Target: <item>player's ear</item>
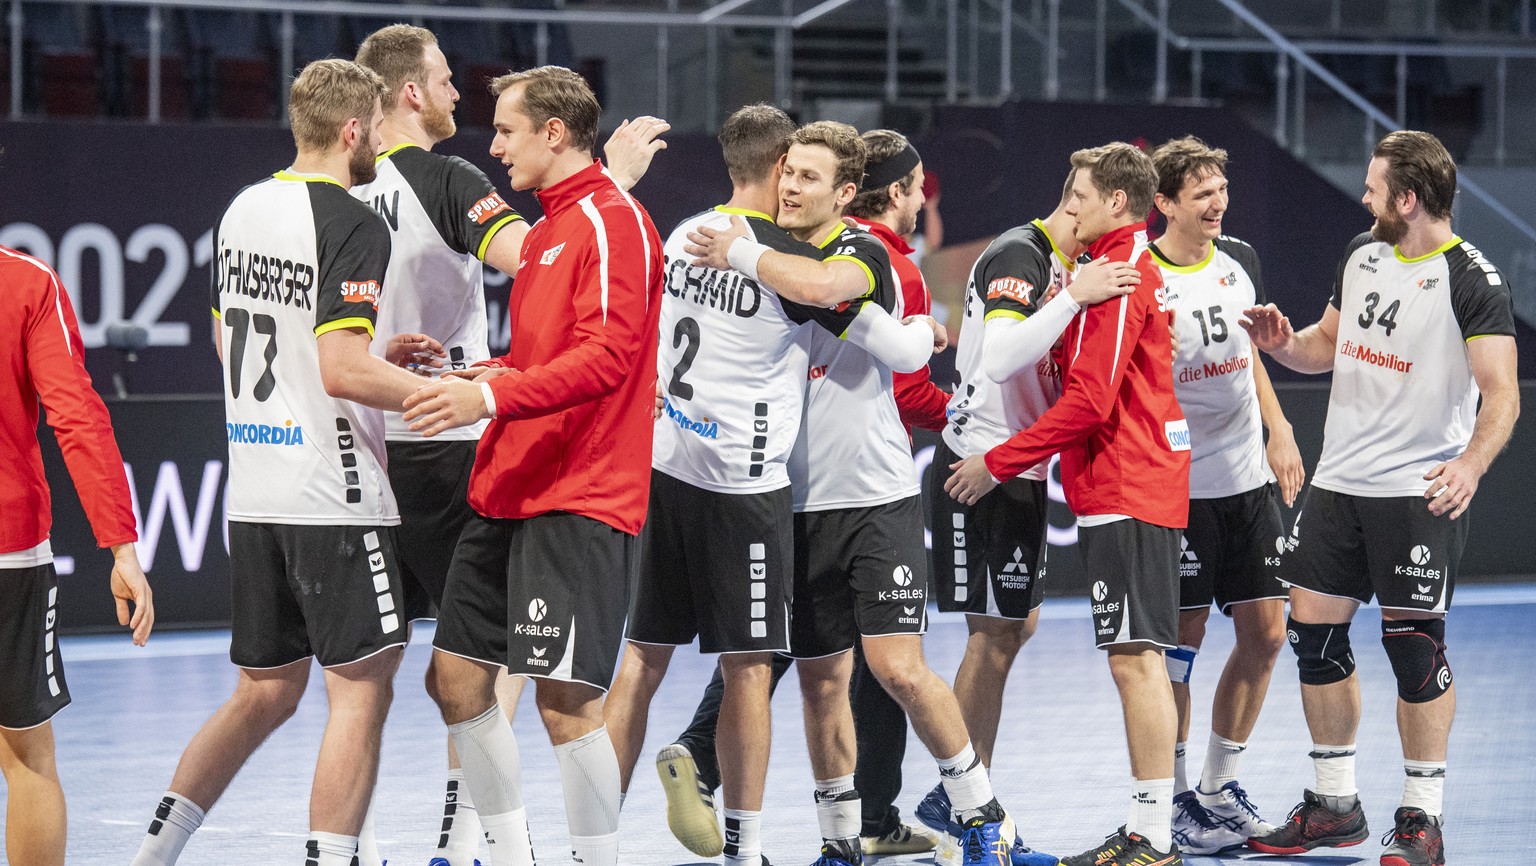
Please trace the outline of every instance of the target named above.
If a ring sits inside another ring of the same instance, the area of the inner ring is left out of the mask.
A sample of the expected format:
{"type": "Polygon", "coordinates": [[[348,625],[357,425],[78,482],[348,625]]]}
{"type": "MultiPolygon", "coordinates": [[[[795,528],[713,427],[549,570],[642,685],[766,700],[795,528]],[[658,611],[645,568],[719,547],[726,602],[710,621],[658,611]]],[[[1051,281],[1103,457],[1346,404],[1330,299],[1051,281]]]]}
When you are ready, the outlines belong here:
{"type": "Polygon", "coordinates": [[[546,140],[553,150],[563,145],[569,145],[569,138],[568,131],[563,121],[557,117],[551,117],[545,123],[545,130],[546,140]]]}
{"type": "Polygon", "coordinates": [[[851,202],[857,194],[857,185],[851,182],[849,182],[840,187],[836,197],[835,202],[839,209],[844,207],[851,202]]]}
{"type": "Polygon", "coordinates": [[[1158,212],[1166,218],[1168,217],[1173,206],[1173,201],[1163,194],[1159,192],[1154,194],[1154,205],[1158,212]]]}

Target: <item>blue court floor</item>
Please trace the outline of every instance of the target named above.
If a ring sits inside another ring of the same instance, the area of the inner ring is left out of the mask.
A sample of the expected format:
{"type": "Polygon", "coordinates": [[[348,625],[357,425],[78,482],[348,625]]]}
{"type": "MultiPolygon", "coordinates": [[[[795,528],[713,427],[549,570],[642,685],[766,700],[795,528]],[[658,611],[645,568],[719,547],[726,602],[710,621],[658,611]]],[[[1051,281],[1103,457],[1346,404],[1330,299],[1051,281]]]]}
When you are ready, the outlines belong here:
{"type": "MultiPolygon", "coordinates": [[[[69,865],[127,864],[185,745],[234,684],[226,632],[158,633],[144,650],[134,650],[125,636],[66,638],[62,646],[75,703],[56,719],[61,771],[70,807],[69,865]]],[[[1093,649],[1084,600],[1048,601],[1040,629],[1012,673],[993,773],[995,788],[1033,846],[1055,853],[1081,852],[1125,820],[1129,776],[1120,711],[1102,654],[1093,649]]],[[[1532,803],[1536,796],[1536,682],[1531,673],[1536,651],[1536,584],[1459,587],[1450,620],[1449,643],[1459,700],[1446,792],[1449,862],[1479,866],[1530,860],[1532,803]]],[[[183,864],[297,864],[302,862],[310,775],[326,712],[318,673],[299,712],[250,762],[185,850],[183,864]]],[[[396,701],[385,734],[377,803],[380,848],[391,863],[424,866],[437,836],[442,788],[444,730],[421,684],[430,636],[420,629],[398,676],[396,701]]],[[[1365,708],[1359,739],[1358,780],[1374,837],[1389,830],[1403,775],[1394,718],[1395,687],[1380,644],[1377,612],[1365,610],[1353,630],[1365,708]]],[[[1312,779],[1293,657],[1284,650],[1263,715],[1242,764],[1242,781],[1267,818],[1280,822],[1312,779]]],[[[765,854],[779,866],[814,861],[818,839],[793,672],[774,701],[774,749],[764,813],[765,854]]],[[[565,822],[555,761],[531,704],[531,690],[515,722],[536,848],[545,864],[568,863],[565,822]]],[[[623,813],[621,863],[647,866],[699,863],[667,832],[661,791],[648,756],[638,770],[623,813]]],[[[712,663],[682,650],[652,709],[647,756],[669,741],[688,721],[712,663]]],[[[1214,621],[1192,681],[1197,709],[1188,765],[1197,777],[1207,732],[1210,691],[1231,644],[1231,629],[1214,621]]],[[[940,615],[926,640],[930,663],[943,677],[952,677],[964,647],[963,621],[940,615]]],[[[902,809],[906,813],[935,781],[933,764],[915,738],[909,738],[902,809]]],[[[1246,859],[1321,864],[1376,863],[1381,848],[1374,839],[1355,848],[1291,858],[1254,856],[1246,859]]],[[[1189,864],[1235,862],[1230,858],[1186,858],[1189,864]]],[[[891,862],[928,862],[925,857],[887,858],[891,862]]]]}

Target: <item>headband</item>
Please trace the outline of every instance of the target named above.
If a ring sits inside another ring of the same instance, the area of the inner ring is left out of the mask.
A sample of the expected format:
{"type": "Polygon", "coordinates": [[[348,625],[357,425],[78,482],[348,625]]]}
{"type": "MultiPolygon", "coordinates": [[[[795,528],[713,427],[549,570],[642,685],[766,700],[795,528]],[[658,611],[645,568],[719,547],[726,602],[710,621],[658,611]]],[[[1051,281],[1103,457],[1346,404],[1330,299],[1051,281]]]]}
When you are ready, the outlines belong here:
{"type": "Polygon", "coordinates": [[[867,164],[861,191],[883,189],[909,175],[922,162],[918,153],[909,142],[902,150],[881,162],[867,164]]]}

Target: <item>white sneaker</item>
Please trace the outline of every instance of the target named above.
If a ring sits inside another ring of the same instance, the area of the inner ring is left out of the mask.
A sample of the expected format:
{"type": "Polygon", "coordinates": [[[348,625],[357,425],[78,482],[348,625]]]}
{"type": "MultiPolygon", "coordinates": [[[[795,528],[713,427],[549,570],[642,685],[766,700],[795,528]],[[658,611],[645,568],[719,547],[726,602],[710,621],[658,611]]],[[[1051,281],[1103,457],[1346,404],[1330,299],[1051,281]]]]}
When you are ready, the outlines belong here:
{"type": "Polygon", "coordinates": [[[713,793],[699,780],[697,768],[691,753],[686,746],[674,743],[658,751],[656,762],[658,774],[666,797],[668,826],[673,834],[684,847],[698,856],[713,858],[721,855],[725,844],[713,800],[713,793]]]}
{"type": "Polygon", "coordinates": [[[1212,806],[1201,803],[1193,791],[1185,792],[1175,798],[1175,812],[1172,828],[1174,840],[1185,854],[1210,855],[1244,846],[1249,838],[1264,836],[1274,832],[1275,827],[1261,818],[1238,783],[1234,781],[1227,783],[1217,794],[1221,800],[1212,806]]]}
{"type": "Polygon", "coordinates": [[[940,842],[939,835],[924,826],[902,822],[888,834],[874,837],[861,837],[861,845],[865,856],[893,855],[921,853],[933,850],[940,842]]]}

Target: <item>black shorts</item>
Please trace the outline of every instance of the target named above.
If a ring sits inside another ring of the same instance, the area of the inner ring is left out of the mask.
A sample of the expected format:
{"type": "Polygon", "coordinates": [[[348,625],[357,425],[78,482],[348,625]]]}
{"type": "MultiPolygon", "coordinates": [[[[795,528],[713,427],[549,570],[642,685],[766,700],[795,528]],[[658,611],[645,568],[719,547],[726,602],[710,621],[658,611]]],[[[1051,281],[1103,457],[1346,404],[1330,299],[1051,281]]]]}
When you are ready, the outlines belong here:
{"type": "Polygon", "coordinates": [[[1220,498],[1192,499],[1179,567],[1181,610],[1207,609],[1214,601],[1221,613],[1230,615],[1232,605],[1259,600],[1288,598],[1288,589],[1279,579],[1279,562],[1284,543],[1284,531],[1277,491],[1273,482],[1253,490],[1220,498]]]}
{"type": "Polygon", "coordinates": [[[790,652],[794,658],[817,658],[851,650],[856,638],[903,634],[921,634],[926,630],[927,558],[919,500],[916,496],[883,505],[795,514],[795,564],[790,652]]]}
{"type": "Polygon", "coordinates": [[[629,590],[637,560],[636,538],[595,520],[566,512],[553,512],[514,521],[475,516],[463,533],[450,570],[434,643],[436,649],[471,659],[506,666],[511,674],[581,682],[606,691],[612,680],[622,640],[629,590]]]}
{"type": "Polygon", "coordinates": [[[474,513],[467,501],[468,486],[478,442],[471,440],[437,441],[386,441],[389,480],[400,510],[401,524],[397,527],[398,551],[406,615],[409,620],[430,618],[433,607],[441,605],[445,580],[461,531],[474,513]]]}
{"type": "Polygon", "coordinates": [[[1101,648],[1119,644],[1147,642],[1168,650],[1178,646],[1179,557],[1181,546],[1181,531],[1129,518],[1095,526],[1079,526],[1078,537],[1085,573],[1094,579],[1091,591],[1091,607],[1096,645],[1101,648]]]}
{"type": "Polygon", "coordinates": [[[791,490],[786,487],[771,492],[730,495],[702,489],[658,471],[652,471],[647,524],[642,532],[639,577],[629,609],[628,640],[649,644],[680,645],[691,643],[697,635],[703,653],[788,651],[794,534],[791,490]]]}
{"type": "Polygon", "coordinates": [[[940,611],[969,613],[1009,619],[1024,619],[1042,603],[1045,571],[1047,483],[1020,477],[1004,482],[971,506],[964,506],[944,491],[944,484],[953,474],[950,465],[961,460],[941,438],[934,455],[935,476],[929,488],[932,525],[933,595],[940,611]]]}
{"type": "Polygon", "coordinates": [[[1469,515],[1465,513],[1457,520],[1432,515],[1423,497],[1361,497],[1312,487],[1298,515],[1282,568],[1282,577],[1294,586],[1326,595],[1368,602],[1374,594],[1381,607],[1443,613],[1450,608],[1459,561],[1466,540],[1469,515]]]}
{"type": "Polygon", "coordinates": [[[323,666],[330,667],[356,662],[406,642],[407,624],[401,605],[402,596],[394,526],[291,525],[229,521],[232,605],[230,660],[238,666],[255,669],[277,668],[312,656],[323,666]]]}
{"type": "Polygon", "coordinates": [[[57,576],[52,563],[33,567],[0,569],[0,728],[18,730],[36,727],[47,722],[71,701],[56,638],[57,604],[57,576]]]}

